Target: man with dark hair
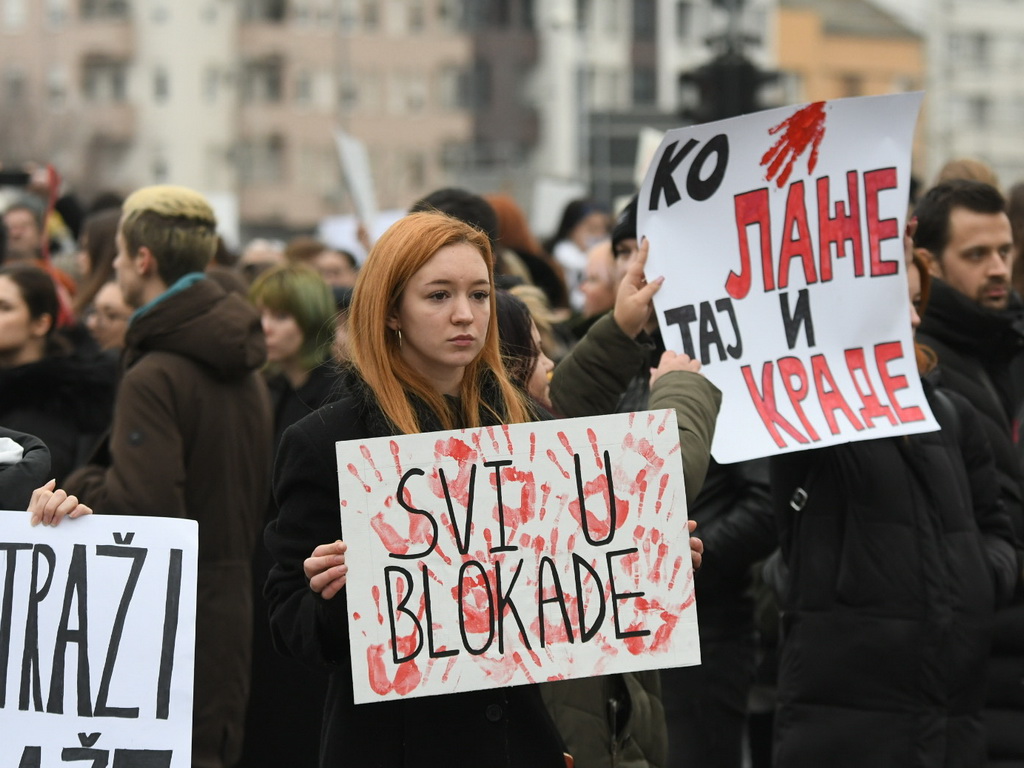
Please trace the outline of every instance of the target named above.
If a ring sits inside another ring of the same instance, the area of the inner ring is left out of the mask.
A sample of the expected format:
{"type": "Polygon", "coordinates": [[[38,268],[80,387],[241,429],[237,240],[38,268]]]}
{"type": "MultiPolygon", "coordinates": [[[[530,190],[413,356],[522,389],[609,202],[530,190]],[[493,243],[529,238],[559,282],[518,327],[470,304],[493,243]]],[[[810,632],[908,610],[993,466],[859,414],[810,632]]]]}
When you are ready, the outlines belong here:
{"type": "MultiPolygon", "coordinates": [[[[1014,251],[1011,228],[1002,195],[994,187],[978,181],[954,180],[936,185],[923,196],[916,209],[915,253],[927,261],[934,279],[930,298],[916,339],[937,352],[943,385],[964,395],[981,414],[981,423],[994,451],[999,482],[1019,540],[1024,534],[1024,488],[1019,455],[1014,445],[1013,431],[1024,400],[1024,306],[1010,287],[1014,251]]],[[[984,712],[990,764],[1024,765],[1024,731],[1019,726],[1024,710],[1024,604],[1018,603],[997,613],[993,654],[990,660],[988,694],[984,712]]]]}
{"type": "Polygon", "coordinates": [[[493,253],[499,238],[498,218],[492,206],[483,197],[459,188],[443,188],[430,193],[413,204],[409,211],[411,213],[426,211],[439,211],[469,224],[486,233],[490,240],[493,253]]]}
{"type": "Polygon", "coordinates": [[[20,261],[32,262],[41,258],[44,233],[44,211],[41,205],[24,198],[13,203],[6,208],[3,215],[3,222],[7,232],[7,239],[5,260],[9,262],[20,261]]]}
{"type": "Polygon", "coordinates": [[[913,243],[929,261],[932,274],[983,308],[1002,310],[1007,308],[1010,295],[1011,262],[1014,250],[1012,232],[1003,197],[995,188],[983,183],[965,180],[956,180],[937,185],[923,197],[916,209],[917,225],[913,243]]]}
{"type": "Polygon", "coordinates": [[[259,371],[267,356],[259,314],[241,295],[226,292],[203,273],[217,246],[216,221],[208,202],[198,193],[179,187],[159,186],[140,189],[125,200],[117,237],[116,276],[127,303],[134,308],[125,339],[124,368],[108,442],[90,464],[69,477],[65,487],[101,514],[132,514],[195,519],[200,525],[192,766],[196,768],[227,768],[239,760],[249,687],[252,626],[251,562],[269,491],[271,416],[268,394],[259,371]]]}

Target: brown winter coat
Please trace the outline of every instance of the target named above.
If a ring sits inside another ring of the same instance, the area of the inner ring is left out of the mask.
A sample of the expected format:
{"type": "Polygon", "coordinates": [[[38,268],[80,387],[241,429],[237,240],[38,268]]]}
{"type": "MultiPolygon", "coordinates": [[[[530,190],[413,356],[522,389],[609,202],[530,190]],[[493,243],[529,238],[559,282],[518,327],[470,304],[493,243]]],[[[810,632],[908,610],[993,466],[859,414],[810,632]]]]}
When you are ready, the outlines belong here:
{"type": "Polygon", "coordinates": [[[130,514],[194,519],[200,523],[193,746],[193,766],[201,768],[231,766],[239,757],[249,685],[252,614],[251,559],[260,529],[269,488],[271,417],[266,388],[258,371],[267,356],[258,313],[239,295],[228,294],[212,280],[204,279],[179,291],[172,290],[132,321],[127,332],[124,367],[106,453],[68,479],[66,487],[101,514],[130,514]]]}

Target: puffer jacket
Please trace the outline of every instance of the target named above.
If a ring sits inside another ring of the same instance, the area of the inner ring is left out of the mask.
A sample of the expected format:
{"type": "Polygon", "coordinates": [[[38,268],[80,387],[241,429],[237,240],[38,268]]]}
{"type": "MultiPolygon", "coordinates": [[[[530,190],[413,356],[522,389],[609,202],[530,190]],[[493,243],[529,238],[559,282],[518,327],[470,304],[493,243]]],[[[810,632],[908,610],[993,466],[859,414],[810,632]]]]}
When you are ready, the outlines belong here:
{"type": "MultiPolygon", "coordinates": [[[[997,481],[1002,489],[1018,540],[1024,543],[1024,463],[1014,441],[1020,445],[1020,423],[1013,420],[1024,407],[1024,308],[1015,294],[1007,311],[986,310],[941,280],[935,278],[928,306],[917,335],[918,341],[931,347],[938,356],[943,386],[965,397],[980,413],[979,422],[994,451],[997,481]]],[[[1024,686],[1024,593],[1018,584],[1018,600],[996,613],[993,647],[988,673],[984,718],[988,742],[988,755],[990,768],[1024,768],[1024,686]]],[[[1024,564],[1024,551],[1018,550],[1018,558],[1024,564]]]]}
{"type": "Polygon", "coordinates": [[[975,767],[985,765],[985,741],[981,713],[995,608],[1009,601],[1016,579],[1015,539],[995,477],[991,453],[972,407],[953,393],[937,394],[929,384],[925,389],[942,431],[861,442],[776,457],[772,461],[774,506],[779,526],[782,551],[789,573],[784,595],[775,754],[776,768],[889,768],[975,767]]]}

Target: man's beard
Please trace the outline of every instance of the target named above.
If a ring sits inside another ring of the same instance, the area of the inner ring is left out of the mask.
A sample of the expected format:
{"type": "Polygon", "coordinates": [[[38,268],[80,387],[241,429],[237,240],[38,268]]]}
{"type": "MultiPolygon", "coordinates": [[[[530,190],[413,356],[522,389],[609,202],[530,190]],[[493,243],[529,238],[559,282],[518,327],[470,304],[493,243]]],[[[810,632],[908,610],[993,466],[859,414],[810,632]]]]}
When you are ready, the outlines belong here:
{"type": "Polygon", "coordinates": [[[986,308],[994,310],[1001,310],[1006,308],[1008,304],[1010,287],[1008,281],[1002,278],[989,278],[979,291],[976,300],[978,304],[986,308]],[[989,296],[988,293],[994,289],[1002,289],[1002,295],[998,298],[989,296]]]}

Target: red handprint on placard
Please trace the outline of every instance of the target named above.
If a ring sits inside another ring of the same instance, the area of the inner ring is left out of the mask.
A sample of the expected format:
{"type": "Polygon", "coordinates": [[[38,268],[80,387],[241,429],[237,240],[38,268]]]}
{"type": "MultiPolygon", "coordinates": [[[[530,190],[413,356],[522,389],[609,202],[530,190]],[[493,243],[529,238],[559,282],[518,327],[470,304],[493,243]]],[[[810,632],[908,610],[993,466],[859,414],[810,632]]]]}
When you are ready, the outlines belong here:
{"type": "Polygon", "coordinates": [[[762,156],[761,165],[767,167],[767,181],[775,180],[778,187],[783,187],[790,177],[797,159],[810,147],[810,152],[807,163],[808,173],[812,172],[816,166],[819,149],[825,132],[825,102],[816,102],[799,110],[779,124],[769,129],[770,135],[781,133],[776,143],[762,156]]]}

